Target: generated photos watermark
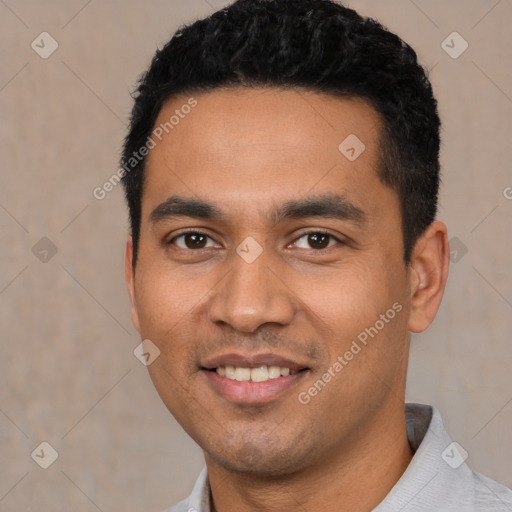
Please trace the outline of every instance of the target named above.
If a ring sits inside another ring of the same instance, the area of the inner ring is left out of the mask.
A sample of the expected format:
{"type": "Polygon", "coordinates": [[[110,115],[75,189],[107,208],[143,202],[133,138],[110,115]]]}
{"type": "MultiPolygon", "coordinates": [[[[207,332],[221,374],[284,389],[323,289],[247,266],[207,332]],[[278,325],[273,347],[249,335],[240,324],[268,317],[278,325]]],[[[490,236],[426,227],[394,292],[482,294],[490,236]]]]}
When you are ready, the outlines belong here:
{"type": "Polygon", "coordinates": [[[138,150],[133,152],[131,157],[107,180],[100,186],[93,189],[93,196],[99,200],[103,200],[109,192],[110,192],[120,183],[122,178],[133,170],[148,154],[150,150],[156,147],[157,143],[162,141],[164,134],[169,134],[192,110],[198,104],[196,99],[192,97],[178,109],[176,109],[174,114],[170,116],[169,120],[155,127],[143,146],[138,150]]]}
{"type": "Polygon", "coordinates": [[[363,348],[367,346],[370,340],[376,337],[379,333],[403,308],[402,304],[395,302],[385,313],[381,314],[372,326],[366,328],[357,335],[357,340],[353,340],[348,350],[342,355],[338,355],[337,359],[331,364],[325,373],[318,379],[306,391],[301,391],[298,395],[298,400],[301,404],[306,405],[310,403],[313,397],[317,396],[326,386],[329,382],[333,379],[361,352],[363,348]]]}

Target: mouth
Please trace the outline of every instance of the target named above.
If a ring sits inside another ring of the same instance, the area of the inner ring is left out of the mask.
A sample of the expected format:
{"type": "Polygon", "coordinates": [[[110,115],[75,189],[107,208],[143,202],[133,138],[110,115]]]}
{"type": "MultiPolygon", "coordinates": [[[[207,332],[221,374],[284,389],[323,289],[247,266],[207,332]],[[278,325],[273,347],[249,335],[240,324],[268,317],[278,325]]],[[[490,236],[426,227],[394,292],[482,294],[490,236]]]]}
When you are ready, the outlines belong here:
{"type": "Polygon", "coordinates": [[[219,357],[206,362],[200,369],[207,379],[207,382],[214,391],[228,401],[240,404],[263,404],[277,399],[298,385],[312,369],[307,366],[289,359],[270,354],[257,356],[242,356],[233,354],[219,357]]]}
{"type": "Polygon", "coordinates": [[[291,369],[289,367],[274,365],[262,365],[254,367],[248,367],[229,365],[205,369],[205,371],[214,372],[220,376],[231,380],[235,380],[239,382],[263,382],[293,375],[309,370],[307,367],[297,370],[291,369]]]}

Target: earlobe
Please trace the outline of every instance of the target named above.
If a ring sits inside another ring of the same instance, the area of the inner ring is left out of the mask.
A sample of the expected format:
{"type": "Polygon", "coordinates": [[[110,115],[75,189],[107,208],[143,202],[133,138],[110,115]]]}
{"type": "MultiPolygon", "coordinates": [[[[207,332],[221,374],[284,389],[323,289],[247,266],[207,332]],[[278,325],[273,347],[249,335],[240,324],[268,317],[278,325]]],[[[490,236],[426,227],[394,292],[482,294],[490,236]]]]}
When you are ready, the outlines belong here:
{"type": "Polygon", "coordinates": [[[125,257],[125,278],[132,306],[131,313],[132,322],[136,330],[140,333],[140,327],[138,315],[135,298],[135,271],[133,267],[133,241],[130,235],[127,240],[126,246],[125,257]]]}
{"type": "Polygon", "coordinates": [[[440,305],[447,279],[449,264],[449,248],[446,225],[439,221],[434,221],[416,243],[411,259],[410,283],[411,305],[408,330],[416,333],[424,331],[433,321],[440,305]]]}

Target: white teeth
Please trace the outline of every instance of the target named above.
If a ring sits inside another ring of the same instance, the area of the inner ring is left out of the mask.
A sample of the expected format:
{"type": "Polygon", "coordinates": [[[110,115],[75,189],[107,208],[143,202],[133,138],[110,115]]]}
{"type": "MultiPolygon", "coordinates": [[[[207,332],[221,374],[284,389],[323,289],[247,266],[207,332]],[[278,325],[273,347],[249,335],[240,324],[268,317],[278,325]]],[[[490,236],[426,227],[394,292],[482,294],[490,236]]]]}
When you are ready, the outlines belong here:
{"type": "Polygon", "coordinates": [[[224,377],[242,382],[252,381],[253,382],[263,382],[271,379],[275,379],[281,376],[286,376],[296,374],[298,371],[292,371],[288,368],[284,367],[263,365],[255,368],[228,366],[224,367],[220,366],[216,368],[216,373],[224,377]]]}
{"type": "Polygon", "coordinates": [[[251,380],[254,382],[262,382],[268,380],[269,380],[269,373],[267,367],[268,366],[263,366],[251,369],[251,380]]]}
{"type": "Polygon", "coordinates": [[[277,378],[281,376],[281,368],[278,366],[269,366],[268,369],[269,378],[272,379],[273,379],[277,378]]]}
{"type": "Polygon", "coordinates": [[[235,370],[235,379],[238,381],[249,381],[251,378],[251,370],[250,368],[246,368],[236,367],[235,370]]]}
{"type": "MultiPolygon", "coordinates": [[[[235,367],[231,366],[226,366],[225,369],[225,377],[229,378],[230,379],[235,380],[235,367]]],[[[217,371],[218,373],[218,369],[217,367],[217,371]]]]}

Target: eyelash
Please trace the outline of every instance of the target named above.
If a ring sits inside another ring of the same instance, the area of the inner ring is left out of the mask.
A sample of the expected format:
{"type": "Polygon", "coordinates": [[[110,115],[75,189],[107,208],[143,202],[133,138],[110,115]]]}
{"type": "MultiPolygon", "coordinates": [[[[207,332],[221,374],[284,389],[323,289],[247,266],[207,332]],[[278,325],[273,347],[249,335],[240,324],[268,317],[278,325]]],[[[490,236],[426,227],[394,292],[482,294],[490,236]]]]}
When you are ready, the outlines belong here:
{"type": "MultiPolygon", "coordinates": [[[[293,243],[297,242],[297,241],[306,236],[314,234],[321,234],[326,235],[340,244],[345,245],[343,241],[329,232],[321,229],[317,229],[309,231],[303,233],[295,239],[293,243]]],[[[169,240],[165,245],[172,245],[178,239],[188,234],[195,234],[205,236],[212,239],[209,235],[205,233],[193,228],[189,228],[169,240]]],[[[333,246],[329,246],[321,249],[310,249],[317,252],[325,251],[333,246]]],[[[180,247],[179,249],[187,251],[198,251],[202,249],[190,249],[188,248],[184,249],[180,247]]]]}

